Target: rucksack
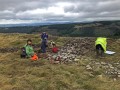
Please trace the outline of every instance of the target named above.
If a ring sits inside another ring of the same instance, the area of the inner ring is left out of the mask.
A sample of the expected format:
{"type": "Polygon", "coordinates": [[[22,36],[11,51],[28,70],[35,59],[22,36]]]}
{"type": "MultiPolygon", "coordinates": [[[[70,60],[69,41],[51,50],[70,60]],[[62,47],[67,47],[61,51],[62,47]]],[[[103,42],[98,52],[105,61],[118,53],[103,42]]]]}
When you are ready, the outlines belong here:
{"type": "Polygon", "coordinates": [[[27,57],[26,48],[24,47],[22,48],[21,49],[21,53],[20,57],[22,58],[26,58],[27,57]]]}

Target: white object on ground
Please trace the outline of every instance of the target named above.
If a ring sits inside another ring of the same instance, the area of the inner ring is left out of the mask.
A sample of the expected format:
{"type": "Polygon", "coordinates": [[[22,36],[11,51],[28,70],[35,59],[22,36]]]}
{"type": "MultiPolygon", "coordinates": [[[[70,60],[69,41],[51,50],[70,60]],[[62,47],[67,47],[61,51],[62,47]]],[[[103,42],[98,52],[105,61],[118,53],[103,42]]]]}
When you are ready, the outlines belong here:
{"type": "Polygon", "coordinates": [[[104,53],[111,55],[117,53],[112,51],[107,51],[104,53]]]}

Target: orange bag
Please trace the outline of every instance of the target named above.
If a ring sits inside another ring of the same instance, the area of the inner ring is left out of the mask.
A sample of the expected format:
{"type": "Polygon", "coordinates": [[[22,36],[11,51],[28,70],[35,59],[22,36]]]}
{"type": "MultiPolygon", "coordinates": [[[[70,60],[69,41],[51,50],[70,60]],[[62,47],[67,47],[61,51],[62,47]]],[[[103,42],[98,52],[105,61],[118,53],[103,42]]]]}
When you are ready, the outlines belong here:
{"type": "Polygon", "coordinates": [[[34,61],[38,60],[38,56],[35,54],[30,58],[34,61]]]}

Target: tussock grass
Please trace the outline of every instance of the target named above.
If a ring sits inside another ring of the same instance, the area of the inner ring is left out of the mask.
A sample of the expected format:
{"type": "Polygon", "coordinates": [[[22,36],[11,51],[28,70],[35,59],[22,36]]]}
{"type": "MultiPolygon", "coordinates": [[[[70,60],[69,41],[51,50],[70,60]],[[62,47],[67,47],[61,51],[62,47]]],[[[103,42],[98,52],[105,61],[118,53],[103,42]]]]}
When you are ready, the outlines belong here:
{"type": "Polygon", "coordinates": [[[17,47],[22,46],[26,43],[27,39],[32,39],[34,44],[38,44],[40,41],[40,37],[37,33],[37,35],[29,34],[19,34],[15,33],[17,34],[0,34],[0,42],[1,40],[0,46],[1,48],[8,47],[17,47]]]}
{"type": "Polygon", "coordinates": [[[50,61],[44,60],[41,59],[41,60],[34,62],[28,59],[20,59],[18,56],[18,54],[14,54],[16,55],[12,57],[17,57],[15,58],[6,58],[6,60],[2,60],[0,64],[0,84],[1,90],[13,90],[11,89],[18,90],[119,90],[120,87],[117,85],[120,83],[119,80],[115,82],[113,82],[113,80],[104,76],[102,78],[97,75],[93,77],[92,78],[89,74],[91,73],[88,71],[86,71],[85,67],[81,66],[79,63],[75,64],[71,64],[65,65],[66,64],[58,65],[53,65],[48,62],[50,61]]]}

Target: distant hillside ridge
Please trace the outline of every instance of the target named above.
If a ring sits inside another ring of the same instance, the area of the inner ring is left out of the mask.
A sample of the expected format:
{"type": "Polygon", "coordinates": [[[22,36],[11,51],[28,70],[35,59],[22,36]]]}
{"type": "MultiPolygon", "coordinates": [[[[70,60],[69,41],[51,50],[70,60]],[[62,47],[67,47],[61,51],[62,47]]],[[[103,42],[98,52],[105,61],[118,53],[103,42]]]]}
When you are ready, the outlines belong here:
{"type": "Polygon", "coordinates": [[[84,36],[88,37],[103,36],[112,36],[110,37],[115,36],[120,37],[120,21],[95,21],[97,22],[81,23],[74,23],[58,24],[50,25],[34,26],[25,26],[9,27],[1,27],[0,29],[0,33],[34,33],[47,32],[49,34],[59,36],[68,36],[75,37],[84,36]]]}

